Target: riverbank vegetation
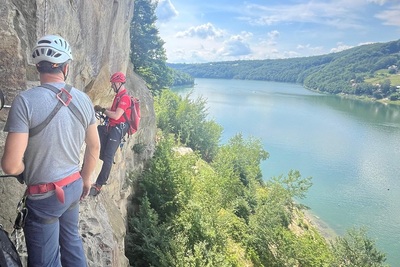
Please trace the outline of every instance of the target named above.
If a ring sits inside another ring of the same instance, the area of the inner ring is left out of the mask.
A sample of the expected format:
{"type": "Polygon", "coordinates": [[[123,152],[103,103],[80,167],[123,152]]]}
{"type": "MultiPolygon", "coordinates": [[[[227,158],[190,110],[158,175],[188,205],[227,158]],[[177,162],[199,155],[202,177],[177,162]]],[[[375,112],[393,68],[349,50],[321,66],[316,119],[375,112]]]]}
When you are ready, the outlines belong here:
{"type": "Polygon", "coordinates": [[[187,73],[196,78],[239,79],[272,81],[294,83],[299,83],[312,90],[333,94],[342,94],[367,97],[371,99],[386,99],[387,102],[400,100],[400,75],[399,71],[400,63],[400,40],[384,43],[377,43],[359,46],[344,51],[318,56],[298,58],[279,59],[215,62],[196,64],[167,64],[172,68],[187,73]]]}
{"type": "Polygon", "coordinates": [[[132,208],[128,213],[128,231],[126,241],[126,253],[132,266],[274,266],[385,266],[385,255],[376,248],[374,243],[362,229],[352,229],[344,236],[331,241],[325,240],[313,225],[305,218],[300,206],[294,203],[293,199],[302,200],[312,184],[310,177],[304,178],[298,171],[292,170],[287,174],[267,179],[261,175],[260,163],[269,157],[268,152],[263,149],[261,141],[253,137],[245,138],[239,133],[223,145],[218,144],[223,129],[213,121],[208,121],[204,99],[191,100],[187,97],[181,97],[169,90],[164,90],[155,99],[155,105],[157,124],[160,129],[159,139],[154,156],[136,182],[138,190],[133,200],[132,208]]]}

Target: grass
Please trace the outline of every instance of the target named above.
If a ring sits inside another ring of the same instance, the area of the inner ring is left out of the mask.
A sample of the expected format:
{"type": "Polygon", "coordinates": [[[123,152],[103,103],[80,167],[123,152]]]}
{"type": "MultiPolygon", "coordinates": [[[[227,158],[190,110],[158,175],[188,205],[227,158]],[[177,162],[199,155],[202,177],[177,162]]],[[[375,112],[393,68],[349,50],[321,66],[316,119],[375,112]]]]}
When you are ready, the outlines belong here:
{"type": "Polygon", "coordinates": [[[384,83],[385,80],[390,80],[392,86],[400,86],[400,74],[390,74],[388,70],[386,69],[381,69],[383,70],[379,70],[374,73],[374,77],[367,78],[366,77],[365,82],[373,84],[381,83],[380,84],[384,83]]]}

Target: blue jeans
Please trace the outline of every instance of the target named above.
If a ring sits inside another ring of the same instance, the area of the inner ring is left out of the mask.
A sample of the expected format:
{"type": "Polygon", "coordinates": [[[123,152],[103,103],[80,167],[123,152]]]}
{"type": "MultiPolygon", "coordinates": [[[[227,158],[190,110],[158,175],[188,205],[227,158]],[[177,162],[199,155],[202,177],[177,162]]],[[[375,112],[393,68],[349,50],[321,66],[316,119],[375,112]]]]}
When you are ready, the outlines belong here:
{"type": "Polygon", "coordinates": [[[83,246],[78,227],[79,217],[79,200],[81,196],[83,187],[83,182],[81,178],[72,183],[63,187],[65,195],[65,202],[63,205],[57,198],[55,193],[46,199],[34,200],[27,198],[26,205],[28,209],[28,213],[25,224],[24,229],[28,255],[28,267],[86,267],[87,265],[83,246]]]}

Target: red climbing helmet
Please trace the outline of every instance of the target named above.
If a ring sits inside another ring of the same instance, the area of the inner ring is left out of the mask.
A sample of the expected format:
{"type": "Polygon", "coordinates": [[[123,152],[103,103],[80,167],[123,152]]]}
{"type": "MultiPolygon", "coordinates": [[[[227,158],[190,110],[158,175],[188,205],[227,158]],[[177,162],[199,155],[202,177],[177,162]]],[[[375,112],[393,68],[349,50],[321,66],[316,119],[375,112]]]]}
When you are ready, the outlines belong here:
{"type": "Polygon", "coordinates": [[[115,73],[111,76],[110,81],[111,83],[115,83],[119,82],[120,83],[124,83],[126,82],[126,78],[124,74],[121,72],[117,72],[115,73]]]}

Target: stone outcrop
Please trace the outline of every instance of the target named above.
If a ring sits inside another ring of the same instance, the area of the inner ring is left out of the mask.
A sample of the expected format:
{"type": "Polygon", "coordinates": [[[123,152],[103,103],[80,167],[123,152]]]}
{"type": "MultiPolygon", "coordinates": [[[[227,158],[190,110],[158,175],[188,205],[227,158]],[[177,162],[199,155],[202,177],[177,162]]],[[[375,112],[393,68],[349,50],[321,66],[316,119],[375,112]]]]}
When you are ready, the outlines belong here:
{"type": "MultiPolygon", "coordinates": [[[[140,98],[142,118],[139,131],[127,140],[123,147],[117,152],[109,183],[97,198],[89,197],[81,202],[80,227],[88,260],[89,266],[130,266],[124,254],[124,240],[126,232],[127,205],[130,197],[135,191],[132,182],[142,169],[145,162],[153,155],[156,130],[152,96],[145,84],[133,71],[129,57],[130,47],[129,28],[133,12],[134,0],[98,0],[94,1],[62,0],[53,1],[47,0],[2,0],[0,7],[0,76],[1,90],[5,93],[6,104],[11,104],[16,94],[38,83],[38,76],[35,68],[30,59],[31,49],[38,38],[46,34],[58,34],[68,40],[72,48],[74,58],[67,82],[87,93],[95,104],[110,106],[113,96],[108,79],[113,72],[120,71],[127,73],[127,86],[131,94],[140,98]],[[138,154],[133,150],[134,146],[141,148],[138,154]]],[[[12,178],[1,178],[0,183],[0,222],[8,231],[12,231],[12,225],[16,215],[15,209],[25,187],[12,178]]],[[[8,113],[6,108],[0,111],[0,128],[3,129],[8,113]]],[[[6,134],[0,131],[0,153],[2,154],[6,134]]],[[[92,180],[96,178],[101,166],[100,161],[92,180]]]]}

